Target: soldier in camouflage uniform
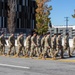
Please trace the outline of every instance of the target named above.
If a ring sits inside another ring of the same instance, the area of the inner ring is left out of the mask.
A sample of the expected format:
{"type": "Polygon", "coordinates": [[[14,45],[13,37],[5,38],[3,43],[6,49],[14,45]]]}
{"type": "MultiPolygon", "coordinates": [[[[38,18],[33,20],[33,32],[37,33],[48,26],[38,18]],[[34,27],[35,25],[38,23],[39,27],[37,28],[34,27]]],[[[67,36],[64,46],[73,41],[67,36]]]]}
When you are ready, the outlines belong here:
{"type": "Polygon", "coordinates": [[[56,34],[54,34],[54,35],[51,39],[51,51],[50,51],[52,59],[53,58],[55,58],[58,51],[56,49],[56,34]]]}
{"type": "Polygon", "coordinates": [[[37,42],[36,38],[37,40],[37,34],[38,33],[34,32],[32,37],[31,38],[31,48],[30,57],[36,56],[36,52],[37,42]]]}
{"type": "Polygon", "coordinates": [[[0,37],[0,48],[1,54],[0,52],[1,55],[5,55],[5,46],[6,42],[4,37],[4,33],[2,31],[2,35],[0,37]]]}
{"type": "Polygon", "coordinates": [[[75,35],[73,38],[73,45],[71,53],[71,57],[72,56],[74,51],[75,51],[75,35]]]}
{"type": "Polygon", "coordinates": [[[16,53],[15,40],[14,34],[13,33],[9,36],[8,41],[9,45],[9,49],[8,54],[9,56],[12,50],[12,48],[14,48],[13,52],[14,56],[16,53]]]}
{"type": "Polygon", "coordinates": [[[31,45],[31,34],[29,34],[26,38],[26,43],[25,52],[25,56],[29,56],[30,54],[31,49],[30,51],[31,45]]]}
{"type": "Polygon", "coordinates": [[[45,46],[45,42],[46,34],[44,34],[41,40],[41,45],[42,53],[43,53],[45,46]]]}
{"type": "Polygon", "coordinates": [[[19,55],[22,51],[22,53],[25,57],[25,52],[24,41],[24,37],[23,33],[20,33],[20,34],[17,39],[18,51],[16,56],[20,56],[19,55]]]}
{"type": "Polygon", "coordinates": [[[40,35],[37,35],[37,45],[36,50],[37,54],[35,55],[40,56],[42,51],[41,50],[41,40],[40,35]]]}
{"type": "Polygon", "coordinates": [[[65,51],[69,51],[68,52],[69,57],[71,57],[70,52],[69,41],[69,34],[67,32],[64,38],[64,43],[63,50],[65,54],[65,51]]]}
{"type": "Polygon", "coordinates": [[[57,52],[58,54],[61,49],[61,54],[60,55],[62,59],[63,57],[63,49],[62,42],[61,33],[59,33],[57,38],[56,39],[56,46],[57,52]]]}
{"type": "Polygon", "coordinates": [[[50,52],[51,44],[50,32],[47,32],[47,35],[45,39],[45,46],[43,54],[43,58],[49,57],[50,52]]]}

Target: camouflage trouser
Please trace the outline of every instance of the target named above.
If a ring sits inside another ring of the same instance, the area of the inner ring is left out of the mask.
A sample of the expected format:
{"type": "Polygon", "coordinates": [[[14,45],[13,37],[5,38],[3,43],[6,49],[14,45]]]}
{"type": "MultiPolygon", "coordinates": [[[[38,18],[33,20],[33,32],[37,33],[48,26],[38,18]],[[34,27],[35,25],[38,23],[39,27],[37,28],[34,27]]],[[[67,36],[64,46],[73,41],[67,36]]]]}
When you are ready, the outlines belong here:
{"type": "Polygon", "coordinates": [[[56,56],[58,52],[56,49],[56,46],[52,46],[51,48],[50,55],[51,53],[51,57],[56,57],[56,56]]]}
{"type": "Polygon", "coordinates": [[[41,46],[41,51],[43,54],[44,48],[44,46],[41,46]]]}
{"type": "Polygon", "coordinates": [[[19,44],[18,49],[17,55],[20,56],[18,55],[22,52],[23,55],[25,55],[25,47],[24,46],[20,46],[19,44]]]}
{"type": "Polygon", "coordinates": [[[16,47],[14,45],[10,45],[9,48],[8,54],[9,56],[12,50],[12,48],[14,48],[13,51],[14,56],[16,53],[16,47]]]}
{"type": "Polygon", "coordinates": [[[36,46],[31,46],[31,48],[30,57],[35,56],[36,56],[36,46]]]}
{"type": "Polygon", "coordinates": [[[50,48],[46,47],[45,46],[43,53],[43,57],[47,56],[48,58],[50,55],[50,48]]]}
{"type": "Polygon", "coordinates": [[[43,51],[45,46],[43,45],[41,45],[41,50],[43,51]]]}
{"type": "Polygon", "coordinates": [[[61,58],[63,58],[63,46],[61,45],[57,45],[56,47],[57,53],[58,55],[59,51],[61,51],[61,55],[60,53],[61,58]]]}
{"type": "Polygon", "coordinates": [[[2,54],[0,55],[5,54],[5,45],[0,45],[0,54],[2,54]]]}
{"type": "Polygon", "coordinates": [[[26,46],[25,51],[25,55],[29,56],[30,54],[30,46],[26,46]]]}
{"type": "Polygon", "coordinates": [[[36,55],[39,56],[40,56],[42,52],[41,47],[42,46],[38,46],[37,48],[36,46],[36,55]]]}
{"type": "Polygon", "coordinates": [[[75,50],[75,46],[74,44],[72,48],[71,55],[72,55],[75,50]]]}
{"type": "Polygon", "coordinates": [[[66,45],[64,45],[63,48],[63,53],[65,53],[65,51],[69,51],[68,52],[69,57],[71,53],[70,52],[70,47],[66,45]]]}

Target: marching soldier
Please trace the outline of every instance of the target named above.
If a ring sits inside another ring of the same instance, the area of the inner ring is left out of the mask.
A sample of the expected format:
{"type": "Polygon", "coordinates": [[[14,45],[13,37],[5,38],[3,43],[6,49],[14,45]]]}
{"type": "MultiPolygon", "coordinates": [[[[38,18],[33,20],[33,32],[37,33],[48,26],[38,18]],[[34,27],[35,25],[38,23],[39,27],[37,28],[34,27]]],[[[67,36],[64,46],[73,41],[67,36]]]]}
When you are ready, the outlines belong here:
{"type": "Polygon", "coordinates": [[[29,56],[30,55],[30,51],[31,45],[31,34],[29,34],[26,38],[26,43],[25,52],[26,54],[24,55],[29,56]]]}
{"type": "Polygon", "coordinates": [[[8,41],[9,45],[9,49],[8,54],[9,56],[12,50],[12,48],[14,48],[13,52],[14,56],[16,53],[15,42],[15,38],[13,33],[9,36],[8,41]]]}
{"type": "Polygon", "coordinates": [[[73,38],[73,47],[71,52],[71,56],[72,56],[74,51],[75,51],[75,35],[73,38]]]}
{"type": "Polygon", "coordinates": [[[43,56],[43,58],[49,57],[50,52],[51,44],[50,32],[47,32],[47,35],[45,39],[45,46],[43,56]]]}
{"type": "Polygon", "coordinates": [[[2,35],[0,37],[0,47],[1,55],[5,55],[5,46],[6,42],[4,37],[4,33],[2,31],[2,35]]]}
{"type": "Polygon", "coordinates": [[[45,42],[46,34],[44,34],[41,40],[41,43],[42,53],[45,47],[45,42]]]}
{"type": "Polygon", "coordinates": [[[70,52],[69,41],[69,34],[67,32],[64,38],[64,44],[63,48],[64,52],[67,51],[68,51],[69,58],[70,56],[71,58],[70,52]]]}
{"type": "Polygon", "coordinates": [[[40,35],[37,35],[37,49],[36,47],[37,56],[40,56],[42,51],[41,50],[41,40],[40,35]]]}
{"type": "Polygon", "coordinates": [[[63,58],[63,49],[62,42],[61,33],[59,33],[57,38],[56,41],[56,46],[57,52],[58,54],[61,49],[61,58],[63,58]]]}
{"type": "Polygon", "coordinates": [[[17,39],[18,51],[16,56],[20,56],[18,55],[22,52],[23,55],[25,55],[25,51],[24,42],[24,38],[23,33],[20,33],[20,34],[17,39]]]}
{"type": "Polygon", "coordinates": [[[36,38],[37,34],[38,33],[34,32],[32,37],[31,38],[31,48],[30,57],[35,56],[36,56],[36,51],[37,43],[37,39],[36,41],[37,37],[36,38]]]}
{"type": "Polygon", "coordinates": [[[51,39],[51,53],[50,51],[52,58],[55,58],[58,51],[56,49],[56,34],[54,34],[54,35],[51,39]]]}

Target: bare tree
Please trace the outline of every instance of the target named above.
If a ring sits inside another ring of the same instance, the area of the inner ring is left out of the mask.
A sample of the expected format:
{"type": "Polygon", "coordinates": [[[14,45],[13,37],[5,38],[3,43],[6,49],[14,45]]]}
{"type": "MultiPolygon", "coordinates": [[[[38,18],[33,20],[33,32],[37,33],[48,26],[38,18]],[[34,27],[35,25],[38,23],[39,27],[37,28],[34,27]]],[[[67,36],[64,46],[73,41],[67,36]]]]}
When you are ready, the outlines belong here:
{"type": "Polygon", "coordinates": [[[18,0],[8,0],[8,22],[7,20],[8,25],[8,29],[9,33],[14,33],[15,32],[16,22],[16,1],[18,0]]]}

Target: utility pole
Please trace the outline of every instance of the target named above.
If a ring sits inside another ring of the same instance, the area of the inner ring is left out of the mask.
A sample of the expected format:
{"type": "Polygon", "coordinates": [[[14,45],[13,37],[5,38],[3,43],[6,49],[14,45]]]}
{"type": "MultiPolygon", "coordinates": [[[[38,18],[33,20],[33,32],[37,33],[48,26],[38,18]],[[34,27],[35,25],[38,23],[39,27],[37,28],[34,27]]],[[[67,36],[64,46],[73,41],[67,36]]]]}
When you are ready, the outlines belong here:
{"type": "Polygon", "coordinates": [[[69,22],[68,18],[70,17],[65,17],[66,19],[66,34],[68,30],[68,20],[69,22]]]}

